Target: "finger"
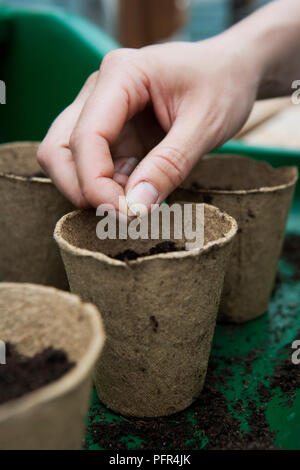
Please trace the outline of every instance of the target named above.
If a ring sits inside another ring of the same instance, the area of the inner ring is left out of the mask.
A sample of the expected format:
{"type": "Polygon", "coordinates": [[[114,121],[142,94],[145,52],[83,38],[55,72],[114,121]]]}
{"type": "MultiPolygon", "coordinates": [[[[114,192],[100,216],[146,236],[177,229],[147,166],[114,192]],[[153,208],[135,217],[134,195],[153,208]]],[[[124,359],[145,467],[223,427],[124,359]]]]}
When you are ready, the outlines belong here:
{"type": "MultiPolygon", "coordinates": [[[[97,84],[94,91],[87,101],[83,109],[70,141],[71,149],[75,160],[79,182],[83,195],[90,204],[96,207],[102,203],[111,203],[118,209],[118,201],[120,196],[124,196],[123,188],[113,180],[114,166],[110,149],[116,142],[125,124],[132,116],[146,105],[149,97],[143,78],[137,76],[137,72],[133,75],[130,62],[120,62],[113,59],[106,60],[101,67],[97,84]]],[[[115,55],[112,57],[120,57],[115,55]]]]}
{"type": "Polygon", "coordinates": [[[135,129],[131,122],[127,122],[123,128],[119,137],[111,150],[114,161],[114,171],[113,180],[117,182],[124,189],[126,186],[129,176],[137,165],[143,154],[143,146],[135,129]]]}
{"type": "MultiPolygon", "coordinates": [[[[111,153],[113,158],[115,162],[115,171],[119,170],[120,159],[129,158],[135,158],[137,164],[137,160],[140,160],[145,153],[145,150],[140,137],[131,121],[126,123],[122,129],[120,134],[115,143],[111,147],[111,153]]],[[[134,160],[131,160],[131,166],[135,164],[134,160]]],[[[131,171],[133,170],[129,168],[131,171]]]]}
{"type": "Polygon", "coordinates": [[[89,94],[95,85],[97,74],[93,74],[88,79],[73,103],[60,114],[53,123],[44,139],[40,145],[37,156],[39,163],[43,169],[50,177],[59,190],[76,206],[84,208],[89,206],[81,191],[78,180],[74,160],[69,145],[70,136],[79,116],[85,102],[89,94]]]}
{"type": "Polygon", "coordinates": [[[72,129],[74,118],[72,109],[67,109],[57,118],[47,136],[41,144],[38,151],[38,160],[41,166],[52,180],[60,192],[64,194],[76,207],[84,208],[90,206],[83,196],[78,181],[76,169],[73,157],[68,144],[68,139],[72,129]]]}
{"type": "Polygon", "coordinates": [[[131,212],[135,213],[134,204],[144,205],[147,211],[151,210],[151,205],[161,203],[187,176],[201,155],[206,154],[206,147],[207,143],[202,140],[199,126],[193,125],[194,117],[189,120],[185,117],[177,120],[161,143],[151,150],[148,154],[139,164],[130,176],[125,190],[127,203],[131,212]]]}
{"type": "Polygon", "coordinates": [[[125,157],[124,157],[116,159],[114,167],[115,173],[117,173],[129,176],[137,165],[138,163],[138,159],[134,157],[129,157],[131,158],[125,157]]]}
{"type": "Polygon", "coordinates": [[[123,174],[118,173],[114,173],[113,178],[114,181],[118,184],[119,184],[124,190],[128,181],[128,176],[123,174]]]}
{"type": "Polygon", "coordinates": [[[113,176],[113,180],[115,181],[124,188],[125,188],[128,180],[129,175],[130,175],[138,163],[138,159],[134,157],[129,158],[123,157],[115,161],[115,171],[113,176]]]}

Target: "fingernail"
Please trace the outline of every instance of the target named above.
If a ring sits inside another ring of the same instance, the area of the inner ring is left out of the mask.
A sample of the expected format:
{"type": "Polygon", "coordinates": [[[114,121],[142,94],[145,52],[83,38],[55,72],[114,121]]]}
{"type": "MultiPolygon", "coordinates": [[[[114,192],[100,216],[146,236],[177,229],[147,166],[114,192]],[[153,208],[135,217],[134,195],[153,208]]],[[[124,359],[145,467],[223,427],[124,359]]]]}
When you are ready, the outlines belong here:
{"type": "Polygon", "coordinates": [[[124,162],[117,171],[119,173],[129,176],[138,163],[138,159],[134,157],[130,157],[132,158],[128,158],[127,161],[124,162]]]}
{"type": "Polygon", "coordinates": [[[129,191],[126,197],[127,204],[131,212],[136,215],[143,215],[140,213],[147,213],[151,208],[151,204],[155,204],[157,202],[159,195],[156,189],[151,183],[147,182],[142,182],[137,184],[133,189],[129,191]],[[145,207],[145,211],[141,211],[141,206],[145,207]]]}

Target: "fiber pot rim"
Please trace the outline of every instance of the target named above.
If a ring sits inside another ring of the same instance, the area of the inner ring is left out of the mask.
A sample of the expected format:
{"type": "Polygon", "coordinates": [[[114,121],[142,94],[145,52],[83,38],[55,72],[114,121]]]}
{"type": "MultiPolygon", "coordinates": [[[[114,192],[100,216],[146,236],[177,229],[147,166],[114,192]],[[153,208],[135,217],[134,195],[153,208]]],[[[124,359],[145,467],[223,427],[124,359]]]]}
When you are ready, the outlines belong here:
{"type": "Polygon", "coordinates": [[[220,247],[229,244],[236,234],[238,229],[238,225],[235,219],[225,212],[212,205],[204,203],[205,208],[206,207],[212,208],[219,217],[223,216],[230,222],[231,226],[224,236],[215,240],[209,242],[201,248],[196,248],[189,250],[183,250],[174,252],[162,253],[140,257],[135,260],[130,260],[127,262],[115,259],[101,252],[92,251],[88,249],[78,247],[68,242],[62,235],[62,227],[67,219],[71,219],[81,212],[81,210],[76,210],[64,215],[56,224],[54,232],[54,238],[59,247],[64,250],[75,256],[90,257],[95,259],[112,265],[119,266],[138,265],[154,259],[177,259],[192,256],[196,256],[202,253],[209,251],[212,247],[216,246],[220,247]]]}
{"type": "MultiPolygon", "coordinates": [[[[0,177],[15,180],[26,182],[36,182],[44,184],[49,184],[53,185],[53,183],[51,179],[45,175],[45,177],[29,176],[15,175],[17,174],[11,173],[6,173],[6,171],[0,171],[0,177]]],[[[23,147],[29,147],[33,145],[39,144],[41,142],[35,141],[16,141],[12,142],[9,142],[0,144],[0,160],[1,158],[1,150],[6,148],[22,146],[23,147]]]]}
{"type": "Polygon", "coordinates": [[[14,289],[17,287],[24,287],[29,294],[31,291],[43,293],[52,292],[64,299],[71,299],[73,303],[82,307],[82,313],[87,316],[91,327],[91,331],[90,340],[86,351],[76,363],[72,369],[60,378],[49,384],[41,387],[18,398],[10,400],[0,405],[0,423],[17,415],[28,411],[54,399],[58,396],[68,393],[83,380],[88,370],[93,368],[103,346],[105,338],[104,326],[98,310],[93,304],[84,302],[77,295],[62,291],[56,288],[28,283],[22,283],[4,282],[0,284],[0,289],[14,289]]]}
{"type": "MultiPolygon", "coordinates": [[[[257,188],[249,189],[233,190],[201,188],[202,189],[192,188],[188,188],[182,185],[177,189],[179,189],[195,193],[203,193],[220,194],[241,195],[256,194],[260,194],[272,192],[275,192],[286,189],[296,184],[299,176],[299,172],[297,167],[292,165],[276,168],[272,167],[268,162],[257,160],[244,156],[235,156],[235,158],[241,158],[260,163],[266,163],[275,170],[283,169],[288,168],[293,172],[293,176],[289,182],[283,184],[272,186],[262,186],[257,188]]],[[[213,155],[209,158],[212,160],[214,159],[219,160],[227,158],[213,155]]]]}

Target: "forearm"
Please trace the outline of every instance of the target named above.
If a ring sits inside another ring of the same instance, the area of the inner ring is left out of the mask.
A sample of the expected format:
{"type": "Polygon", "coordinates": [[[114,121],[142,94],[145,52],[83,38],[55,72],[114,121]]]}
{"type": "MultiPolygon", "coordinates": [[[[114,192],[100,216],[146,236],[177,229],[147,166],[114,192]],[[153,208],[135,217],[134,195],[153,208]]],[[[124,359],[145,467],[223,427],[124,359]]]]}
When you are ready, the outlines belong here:
{"type": "Polygon", "coordinates": [[[258,87],[257,95],[258,99],[286,95],[291,93],[291,85],[293,81],[300,78],[300,0],[277,0],[256,12],[224,33],[224,36],[230,38],[231,44],[237,44],[241,51],[245,53],[250,63],[252,63],[257,75],[258,87]]]}

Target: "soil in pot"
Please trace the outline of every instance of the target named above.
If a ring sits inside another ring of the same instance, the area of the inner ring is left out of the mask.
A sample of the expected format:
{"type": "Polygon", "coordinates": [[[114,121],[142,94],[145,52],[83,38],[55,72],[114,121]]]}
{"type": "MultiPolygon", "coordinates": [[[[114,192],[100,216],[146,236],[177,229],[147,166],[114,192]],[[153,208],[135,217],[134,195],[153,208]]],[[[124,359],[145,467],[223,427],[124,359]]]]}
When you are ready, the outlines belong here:
{"type": "Polygon", "coordinates": [[[176,251],[180,251],[183,249],[177,246],[176,246],[174,242],[169,241],[165,241],[157,244],[144,253],[136,253],[135,251],[131,250],[126,250],[122,252],[118,253],[112,257],[121,261],[125,261],[135,260],[139,258],[139,257],[143,257],[150,256],[156,254],[172,252],[176,251]]]}
{"type": "Polygon", "coordinates": [[[69,361],[67,354],[64,350],[51,347],[46,348],[32,357],[27,356],[19,353],[15,345],[8,343],[6,345],[6,364],[0,367],[0,404],[4,403],[10,400],[18,398],[58,379],[71,370],[75,363],[69,361]]]}
{"type": "Polygon", "coordinates": [[[100,314],[92,304],[84,304],[77,296],[52,288],[31,284],[0,282],[0,339],[5,343],[7,355],[6,364],[0,364],[0,449],[80,449],[90,397],[93,370],[104,343],[104,334],[100,314]]]}

